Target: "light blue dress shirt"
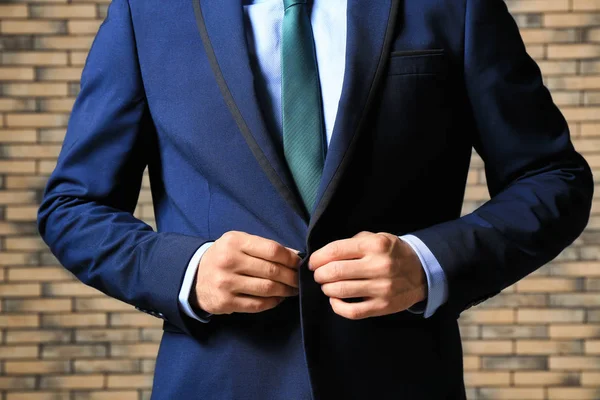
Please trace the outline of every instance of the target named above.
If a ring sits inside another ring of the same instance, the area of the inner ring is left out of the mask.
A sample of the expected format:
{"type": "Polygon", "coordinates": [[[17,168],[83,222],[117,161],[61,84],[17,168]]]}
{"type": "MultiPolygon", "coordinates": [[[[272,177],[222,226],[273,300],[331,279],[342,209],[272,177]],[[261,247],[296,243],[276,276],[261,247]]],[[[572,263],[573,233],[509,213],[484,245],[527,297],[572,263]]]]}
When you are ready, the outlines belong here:
{"type": "MultiPolygon", "coordinates": [[[[257,80],[257,91],[267,125],[281,134],[282,130],[281,103],[281,62],[280,57],[281,29],[284,12],[283,0],[244,0],[245,25],[249,54],[257,80]]],[[[342,88],[345,66],[347,0],[314,0],[310,12],[321,87],[325,130],[328,146],[330,142],[342,88]]],[[[412,307],[408,310],[415,313],[424,313],[424,318],[429,318],[446,301],[448,293],[446,277],[439,263],[431,251],[418,237],[409,234],[400,236],[416,253],[422,265],[427,278],[428,294],[424,308],[422,303],[412,307]]],[[[191,307],[189,299],[195,275],[202,255],[215,242],[207,242],[196,251],[187,268],[179,295],[179,302],[186,315],[202,322],[209,322],[210,314],[198,315],[191,307]]]]}

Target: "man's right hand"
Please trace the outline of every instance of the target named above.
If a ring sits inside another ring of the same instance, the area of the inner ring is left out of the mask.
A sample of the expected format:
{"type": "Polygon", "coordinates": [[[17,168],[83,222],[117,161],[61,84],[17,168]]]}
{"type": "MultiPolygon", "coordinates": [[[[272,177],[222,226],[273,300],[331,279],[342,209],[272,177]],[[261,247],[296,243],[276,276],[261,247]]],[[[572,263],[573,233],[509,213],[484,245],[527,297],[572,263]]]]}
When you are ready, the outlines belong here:
{"type": "Polygon", "coordinates": [[[192,305],[212,314],[230,314],[234,312],[247,313],[258,313],[275,307],[286,297],[298,295],[298,267],[301,260],[296,251],[269,239],[239,231],[228,231],[213,243],[202,256],[197,271],[195,288],[190,300],[192,305]]]}

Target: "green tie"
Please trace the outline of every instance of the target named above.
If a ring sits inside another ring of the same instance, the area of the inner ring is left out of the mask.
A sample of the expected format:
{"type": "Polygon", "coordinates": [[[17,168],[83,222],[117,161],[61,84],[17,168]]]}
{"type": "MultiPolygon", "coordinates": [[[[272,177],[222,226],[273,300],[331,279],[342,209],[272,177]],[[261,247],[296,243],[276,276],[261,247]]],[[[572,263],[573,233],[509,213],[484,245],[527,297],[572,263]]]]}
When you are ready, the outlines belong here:
{"type": "Polygon", "coordinates": [[[282,76],[282,118],[284,155],[309,214],[313,208],[324,164],[326,144],[324,135],[321,96],[312,29],[307,9],[306,0],[284,0],[284,15],[282,27],[282,47],[281,54],[282,76]]]}

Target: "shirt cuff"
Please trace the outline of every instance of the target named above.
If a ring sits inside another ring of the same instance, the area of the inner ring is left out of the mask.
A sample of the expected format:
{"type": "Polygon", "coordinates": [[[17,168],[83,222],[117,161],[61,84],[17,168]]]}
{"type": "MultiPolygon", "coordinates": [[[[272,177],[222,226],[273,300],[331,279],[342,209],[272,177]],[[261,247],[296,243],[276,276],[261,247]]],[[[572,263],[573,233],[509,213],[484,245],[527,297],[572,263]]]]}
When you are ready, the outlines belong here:
{"type": "Polygon", "coordinates": [[[197,249],[190,261],[186,270],[178,297],[179,303],[185,314],[192,318],[204,323],[208,323],[212,314],[199,309],[202,315],[198,315],[193,309],[189,302],[189,298],[196,274],[199,263],[203,254],[214,242],[210,241],[205,243],[197,249]]]}
{"type": "Polygon", "coordinates": [[[448,288],[446,276],[441,266],[426,244],[417,237],[409,234],[398,237],[408,244],[409,244],[418,257],[421,263],[427,278],[428,292],[427,298],[424,302],[418,303],[407,310],[419,314],[424,313],[424,317],[428,318],[432,316],[438,308],[446,302],[448,295],[448,288]],[[422,303],[425,303],[424,310],[422,303]]]}

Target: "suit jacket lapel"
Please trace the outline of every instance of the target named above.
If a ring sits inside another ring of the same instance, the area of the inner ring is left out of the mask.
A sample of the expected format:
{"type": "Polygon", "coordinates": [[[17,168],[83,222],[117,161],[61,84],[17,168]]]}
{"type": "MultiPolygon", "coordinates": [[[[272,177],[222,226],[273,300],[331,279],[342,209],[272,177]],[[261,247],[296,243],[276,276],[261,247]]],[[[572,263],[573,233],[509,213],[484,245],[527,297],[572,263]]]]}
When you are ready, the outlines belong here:
{"type": "Polygon", "coordinates": [[[257,161],[275,188],[293,210],[307,222],[309,218],[293,180],[283,154],[283,150],[274,137],[269,134],[260,107],[254,85],[254,79],[249,58],[245,34],[243,8],[241,0],[192,0],[197,26],[210,64],[224,99],[243,136],[257,161]]]}
{"type": "Polygon", "coordinates": [[[309,234],[328,205],[351,158],[358,135],[364,129],[365,117],[371,103],[387,61],[398,12],[400,0],[348,0],[347,11],[347,37],[345,70],[341,95],[331,140],[325,161],[324,169],[317,195],[316,205],[309,222],[309,234]]]}
{"type": "Polygon", "coordinates": [[[243,7],[240,0],[192,0],[200,35],[212,69],[224,99],[254,156],[273,185],[294,211],[298,213],[309,225],[309,234],[328,205],[352,155],[357,137],[364,128],[365,117],[386,63],[392,38],[400,0],[348,0],[347,13],[347,38],[344,80],[331,141],[327,153],[314,211],[310,217],[306,212],[284,157],[280,142],[269,134],[258,101],[245,37],[243,7]]]}

